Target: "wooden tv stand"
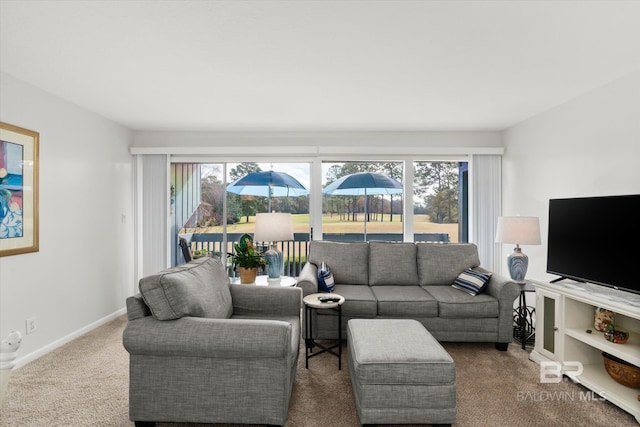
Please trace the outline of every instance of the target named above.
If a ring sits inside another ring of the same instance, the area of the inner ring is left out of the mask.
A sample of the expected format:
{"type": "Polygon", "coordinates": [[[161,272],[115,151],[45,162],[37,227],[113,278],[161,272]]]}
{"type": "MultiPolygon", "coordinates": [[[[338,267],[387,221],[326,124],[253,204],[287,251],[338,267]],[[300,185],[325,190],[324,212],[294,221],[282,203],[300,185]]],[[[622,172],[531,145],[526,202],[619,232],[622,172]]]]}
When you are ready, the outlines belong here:
{"type": "Polygon", "coordinates": [[[624,386],[618,383],[609,376],[604,367],[602,352],[608,353],[640,367],[640,295],[634,294],[587,283],[576,283],[569,280],[557,283],[531,281],[536,289],[536,335],[534,348],[529,359],[537,363],[542,361],[569,362],[581,362],[585,371],[577,378],[581,384],[634,416],[640,424],[640,390],[624,386]],[[596,331],[594,325],[595,307],[603,307],[616,313],[615,318],[616,328],[630,332],[629,340],[624,344],[614,344],[605,339],[602,332],[596,331]]]}

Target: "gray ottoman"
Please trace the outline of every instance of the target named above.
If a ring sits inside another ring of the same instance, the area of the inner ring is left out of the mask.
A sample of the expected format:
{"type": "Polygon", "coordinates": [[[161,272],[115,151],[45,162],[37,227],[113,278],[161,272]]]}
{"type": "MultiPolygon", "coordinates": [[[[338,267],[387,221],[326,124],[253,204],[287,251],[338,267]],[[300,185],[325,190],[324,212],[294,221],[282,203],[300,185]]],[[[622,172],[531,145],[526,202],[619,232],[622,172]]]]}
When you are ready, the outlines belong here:
{"type": "Polygon", "coordinates": [[[407,319],[353,319],[348,322],[347,330],[348,346],[348,362],[357,411],[361,424],[453,424],[456,418],[456,405],[455,368],[453,360],[446,351],[418,321],[407,319]]]}

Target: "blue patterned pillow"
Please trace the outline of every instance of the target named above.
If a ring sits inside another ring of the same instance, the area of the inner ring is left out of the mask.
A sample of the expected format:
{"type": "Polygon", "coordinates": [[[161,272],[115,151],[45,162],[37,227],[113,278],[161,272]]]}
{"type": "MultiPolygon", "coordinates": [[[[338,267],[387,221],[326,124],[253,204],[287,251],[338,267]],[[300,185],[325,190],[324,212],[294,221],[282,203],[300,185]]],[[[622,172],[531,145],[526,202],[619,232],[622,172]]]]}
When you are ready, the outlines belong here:
{"type": "Polygon", "coordinates": [[[485,273],[471,269],[465,269],[454,281],[453,287],[468,293],[473,296],[483,292],[491,277],[491,273],[485,273]]]}
{"type": "Polygon", "coordinates": [[[319,268],[317,273],[318,279],[318,285],[319,291],[323,292],[327,292],[331,293],[334,289],[334,279],[332,274],[329,268],[326,263],[327,262],[322,262],[319,268]]]}

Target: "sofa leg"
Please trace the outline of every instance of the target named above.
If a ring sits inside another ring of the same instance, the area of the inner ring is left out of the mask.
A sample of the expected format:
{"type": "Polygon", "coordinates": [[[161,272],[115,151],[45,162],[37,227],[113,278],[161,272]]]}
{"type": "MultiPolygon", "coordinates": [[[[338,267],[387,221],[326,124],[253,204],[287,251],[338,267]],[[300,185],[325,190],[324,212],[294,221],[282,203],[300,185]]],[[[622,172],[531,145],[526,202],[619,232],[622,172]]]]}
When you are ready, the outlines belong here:
{"type": "Polygon", "coordinates": [[[134,421],[135,426],[138,427],[154,427],[156,426],[156,422],[144,421],[134,421]]]}
{"type": "Polygon", "coordinates": [[[495,348],[500,351],[507,351],[508,349],[508,343],[495,343],[495,348]]]}

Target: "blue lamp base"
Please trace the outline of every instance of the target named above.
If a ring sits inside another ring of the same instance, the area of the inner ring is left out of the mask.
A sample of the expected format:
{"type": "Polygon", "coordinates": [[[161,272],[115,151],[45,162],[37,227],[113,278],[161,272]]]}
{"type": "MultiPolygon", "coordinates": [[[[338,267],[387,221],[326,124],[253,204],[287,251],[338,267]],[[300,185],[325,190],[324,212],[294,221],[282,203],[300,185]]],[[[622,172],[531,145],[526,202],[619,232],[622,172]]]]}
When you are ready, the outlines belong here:
{"type": "Polygon", "coordinates": [[[517,246],[514,250],[514,253],[510,254],[507,259],[508,269],[512,280],[518,282],[525,282],[524,278],[525,278],[528,267],[528,256],[521,252],[521,248],[517,246]]]}
{"type": "Polygon", "coordinates": [[[281,251],[276,247],[278,245],[272,244],[269,250],[265,252],[264,256],[267,262],[266,270],[268,277],[268,281],[272,282],[279,281],[283,273],[284,268],[283,261],[283,255],[281,251]]]}

